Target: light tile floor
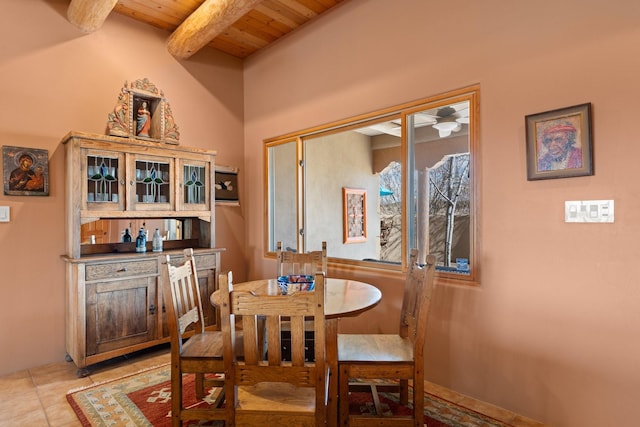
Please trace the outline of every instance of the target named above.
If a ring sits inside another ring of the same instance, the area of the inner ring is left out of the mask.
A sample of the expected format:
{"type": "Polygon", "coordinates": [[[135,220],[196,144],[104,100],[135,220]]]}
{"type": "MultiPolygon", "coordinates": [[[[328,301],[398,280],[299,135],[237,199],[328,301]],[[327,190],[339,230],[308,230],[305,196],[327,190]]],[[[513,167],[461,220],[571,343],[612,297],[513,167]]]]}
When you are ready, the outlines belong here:
{"type": "MultiPolygon", "coordinates": [[[[66,399],[66,393],[70,390],[118,378],[124,375],[134,373],[140,370],[169,362],[168,346],[161,346],[154,349],[143,351],[129,356],[121,357],[92,366],[88,377],[77,378],[75,365],[64,361],[17,372],[0,378],[0,427],[28,426],[33,427],[82,427],[66,399]]],[[[544,427],[543,424],[498,407],[481,402],[426,381],[425,386],[426,391],[501,421],[514,427],[544,427]]]]}

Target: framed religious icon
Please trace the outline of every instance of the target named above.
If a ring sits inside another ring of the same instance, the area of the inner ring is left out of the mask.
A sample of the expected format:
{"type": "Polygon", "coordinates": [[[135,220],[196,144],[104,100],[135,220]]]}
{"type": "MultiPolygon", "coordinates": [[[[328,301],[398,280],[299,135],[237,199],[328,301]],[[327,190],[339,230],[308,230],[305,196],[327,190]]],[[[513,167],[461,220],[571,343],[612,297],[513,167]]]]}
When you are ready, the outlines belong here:
{"type": "Polygon", "coordinates": [[[530,180],[550,179],[593,175],[592,135],[591,116],[591,103],[587,103],[579,105],[525,116],[526,128],[527,177],[530,180]]]}
{"type": "Polygon", "coordinates": [[[26,148],[10,146],[3,146],[4,195],[11,195],[36,196],[49,196],[49,189],[48,151],[42,149],[26,148]]]}
{"type": "Polygon", "coordinates": [[[366,190],[343,187],[343,243],[352,243],[365,242],[367,239],[366,214],[366,190]]]}

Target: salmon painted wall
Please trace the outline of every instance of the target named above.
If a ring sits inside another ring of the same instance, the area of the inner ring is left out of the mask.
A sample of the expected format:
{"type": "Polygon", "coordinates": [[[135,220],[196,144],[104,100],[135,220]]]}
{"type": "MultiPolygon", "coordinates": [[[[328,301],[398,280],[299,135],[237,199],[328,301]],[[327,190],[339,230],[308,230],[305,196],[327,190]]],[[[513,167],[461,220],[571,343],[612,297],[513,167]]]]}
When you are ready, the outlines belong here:
{"type": "MultiPolygon", "coordinates": [[[[624,425],[637,418],[636,402],[640,387],[640,286],[635,269],[640,225],[640,193],[637,174],[640,149],[637,130],[640,88],[640,5],[636,0],[515,2],[504,0],[442,2],[425,0],[351,0],[245,62],[245,165],[247,186],[255,190],[247,195],[246,210],[254,213],[247,220],[247,249],[253,278],[268,275],[275,269],[274,261],[263,256],[263,143],[264,139],[474,84],[480,84],[480,212],[481,280],[479,288],[438,285],[428,332],[426,378],[456,390],[557,427],[624,425]],[[541,181],[526,181],[525,115],[585,103],[592,102],[595,176],[541,181]],[[564,224],[564,200],[615,199],[615,224],[564,224]]],[[[381,305],[355,319],[343,319],[340,330],[391,331],[398,316],[401,280],[372,273],[329,269],[329,274],[356,277],[376,284],[384,291],[381,305]]]]}
{"type": "MultiPolygon", "coordinates": [[[[63,360],[65,355],[64,332],[64,264],[60,257],[64,252],[64,152],[59,140],[71,130],[104,134],[108,115],[113,110],[123,83],[146,77],[163,91],[171,107],[181,135],[181,144],[218,150],[217,164],[243,167],[243,110],[242,63],[238,60],[208,49],[185,61],[178,61],[166,51],[167,33],[114,14],[110,15],[100,31],[84,35],[66,20],[67,0],[37,1],[9,0],[2,3],[0,57],[0,144],[45,149],[49,151],[50,197],[21,197],[0,195],[0,206],[10,206],[11,222],[0,224],[0,349],[0,374],[63,360]]],[[[217,246],[228,248],[222,255],[222,264],[242,277],[245,264],[240,250],[244,242],[244,228],[240,207],[217,207],[217,246]]]]}

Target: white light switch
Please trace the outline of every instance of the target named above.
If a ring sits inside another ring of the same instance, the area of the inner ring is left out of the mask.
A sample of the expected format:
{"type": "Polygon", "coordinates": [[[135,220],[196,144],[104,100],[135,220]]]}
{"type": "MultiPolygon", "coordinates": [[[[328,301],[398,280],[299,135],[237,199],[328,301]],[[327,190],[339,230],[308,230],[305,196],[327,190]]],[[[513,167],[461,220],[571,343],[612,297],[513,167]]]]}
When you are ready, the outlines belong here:
{"type": "Polygon", "coordinates": [[[10,220],[10,207],[8,206],[0,206],[0,222],[9,222],[10,220]]]}
{"type": "Polygon", "coordinates": [[[614,200],[588,200],[586,201],[565,201],[565,222],[610,223],[614,222],[614,200]]]}

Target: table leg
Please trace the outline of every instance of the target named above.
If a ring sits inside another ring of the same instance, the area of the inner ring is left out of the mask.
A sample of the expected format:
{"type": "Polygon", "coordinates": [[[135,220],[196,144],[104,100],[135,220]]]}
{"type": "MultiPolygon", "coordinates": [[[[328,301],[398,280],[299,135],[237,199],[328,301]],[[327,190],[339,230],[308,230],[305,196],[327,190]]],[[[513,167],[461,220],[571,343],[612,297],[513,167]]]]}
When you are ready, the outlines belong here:
{"type": "Polygon", "coordinates": [[[327,414],[327,427],[337,427],[338,423],[338,353],[337,344],[338,322],[339,319],[335,318],[336,319],[326,319],[325,325],[326,329],[325,333],[326,345],[326,359],[330,370],[328,403],[327,414]]]}

